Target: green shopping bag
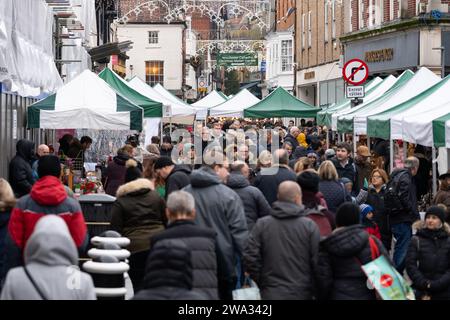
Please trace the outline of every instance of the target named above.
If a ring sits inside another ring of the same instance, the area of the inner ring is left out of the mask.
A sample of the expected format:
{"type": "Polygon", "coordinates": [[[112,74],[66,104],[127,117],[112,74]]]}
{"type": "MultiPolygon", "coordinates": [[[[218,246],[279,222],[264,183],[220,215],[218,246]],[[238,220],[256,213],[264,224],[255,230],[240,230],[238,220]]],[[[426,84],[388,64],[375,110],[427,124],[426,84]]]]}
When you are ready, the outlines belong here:
{"type": "Polygon", "coordinates": [[[378,248],[374,240],[370,237],[369,237],[371,249],[372,249],[372,256],[374,259],[370,262],[362,266],[363,271],[367,276],[370,283],[375,289],[383,301],[384,300],[415,300],[414,292],[404,279],[386,258],[385,256],[379,254],[378,248]]]}

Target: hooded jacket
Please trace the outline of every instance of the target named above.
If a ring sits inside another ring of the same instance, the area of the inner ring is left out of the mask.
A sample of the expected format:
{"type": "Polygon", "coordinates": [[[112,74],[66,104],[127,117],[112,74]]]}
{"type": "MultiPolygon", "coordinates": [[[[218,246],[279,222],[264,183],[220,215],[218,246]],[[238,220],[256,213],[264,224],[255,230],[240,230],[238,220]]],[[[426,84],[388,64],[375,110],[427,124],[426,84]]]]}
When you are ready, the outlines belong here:
{"type": "Polygon", "coordinates": [[[187,186],[184,190],[192,194],[195,200],[196,214],[195,222],[199,225],[208,227],[213,229],[217,232],[218,260],[218,274],[221,292],[227,292],[231,299],[231,292],[234,288],[236,275],[235,271],[236,257],[241,256],[245,247],[248,236],[248,231],[245,214],[241,200],[237,194],[227,186],[223,185],[213,170],[207,167],[204,167],[198,170],[194,170],[191,175],[191,185],[187,186]]]}
{"type": "Polygon", "coordinates": [[[88,242],[87,229],[80,205],[78,201],[68,196],[66,191],[63,185],[58,178],[51,176],[45,176],[37,181],[34,185],[30,194],[21,198],[12,212],[8,227],[8,232],[6,240],[5,257],[6,257],[5,266],[6,270],[16,266],[22,265],[22,253],[33,231],[38,220],[44,216],[53,214],[61,217],[66,223],[73,240],[77,248],[82,251],[88,242]]]}
{"type": "Polygon", "coordinates": [[[160,241],[153,247],[147,260],[143,289],[134,296],[132,300],[199,300],[208,298],[197,292],[192,291],[192,273],[191,252],[182,240],[174,239],[167,239],[160,241]]]}
{"type": "MultiPolygon", "coordinates": [[[[369,235],[360,224],[337,229],[329,237],[321,242],[319,258],[318,279],[319,289],[321,298],[327,300],[376,300],[375,290],[369,290],[367,286],[367,277],[362,270],[360,266],[372,261],[371,251],[369,241],[369,235]]],[[[387,252],[379,240],[374,238],[381,254],[389,258],[389,256],[387,252]]]]}
{"type": "Polygon", "coordinates": [[[154,246],[159,242],[168,239],[178,239],[183,241],[191,252],[191,257],[193,277],[193,282],[192,286],[194,291],[204,294],[211,300],[215,300],[219,299],[218,290],[216,244],[216,232],[212,229],[195,225],[194,221],[188,220],[178,220],[170,223],[166,230],[156,235],[151,238],[151,245],[154,246]]]}
{"type": "Polygon", "coordinates": [[[413,287],[417,290],[420,296],[426,293],[431,296],[431,299],[450,299],[450,227],[446,222],[440,230],[433,230],[427,229],[424,221],[417,221],[413,226],[417,231],[416,235],[412,238],[406,257],[406,270],[413,283],[413,287]],[[431,288],[426,288],[429,283],[431,288]]]}
{"type": "Polygon", "coordinates": [[[244,258],[245,269],[260,287],[262,299],[276,300],[309,300],[313,298],[315,291],[314,277],[316,273],[320,235],[319,230],[315,223],[304,216],[304,207],[293,203],[276,201],[273,205],[273,209],[270,216],[264,217],[258,220],[250,235],[244,258]]]}
{"type": "Polygon", "coordinates": [[[191,168],[187,165],[175,165],[173,170],[172,171],[166,179],[165,188],[166,192],[165,194],[166,200],[170,193],[180,190],[190,184],[190,181],[189,176],[191,173],[191,168]]]}
{"type": "Polygon", "coordinates": [[[8,179],[17,199],[27,194],[31,191],[32,186],[34,182],[33,173],[31,165],[34,155],[35,143],[31,141],[27,140],[19,140],[16,146],[16,155],[11,161],[9,167],[9,179],[8,179]]]}
{"type": "Polygon", "coordinates": [[[137,179],[126,184],[120,187],[117,192],[117,198],[111,210],[111,228],[115,230],[125,237],[129,238],[131,242],[127,250],[133,253],[150,249],[150,237],[164,229],[163,220],[165,213],[165,201],[155,192],[153,183],[147,179],[137,179]]]}
{"type": "Polygon", "coordinates": [[[127,168],[126,167],[126,161],[130,159],[129,154],[118,154],[108,165],[105,175],[106,176],[105,187],[105,192],[111,196],[115,196],[118,188],[125,183],[125,176],[127,168]]]}
{"type": "Polygon", "coordinates": [[[237,193],[241,199],[244,207],[248,228],[250,232],[258,219],[262,217],[270,214],[271,209],[267,201],[262,193],[259,189],[255,187],[250,185],[249,181],[241,174],[237,173],[233,173],[229,175],[227,181],[227,185],[237,193]]]}
{"type": "MultiPolygon", "coordinates": [[[[24,257],[26,267],[42,293],[47,300],[96,300],[93,282],[91,276],[73,267],[78,265],[78,256],[77,249],[67,226],[63,219],[53,215],[49,215],[39,220],[25,248],[24,257]]],[[[7,276],[1,295],[1,300],[38,300],[42,299],[37,290],[27,276],[24,271],[23,267],[11,269],[7,276]]]]}

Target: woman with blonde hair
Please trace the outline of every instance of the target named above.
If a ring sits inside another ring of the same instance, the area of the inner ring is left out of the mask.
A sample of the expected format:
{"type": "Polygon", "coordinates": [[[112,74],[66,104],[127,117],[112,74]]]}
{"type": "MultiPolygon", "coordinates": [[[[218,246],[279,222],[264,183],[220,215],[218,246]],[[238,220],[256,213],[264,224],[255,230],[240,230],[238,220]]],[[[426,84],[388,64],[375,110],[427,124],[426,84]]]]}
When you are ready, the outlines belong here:
{"type": "Polygon", "coordinates": [[[4,179],[0,177],[0,269],[2,271],[4,262],[3,251],[5,247],[5,239],[8,229],[8,225],[10,217],[11,212],[14,207],[16,203],[16,199],[15,198],[14,193],[9,183],[4,179]]]}
{"type": "Polygon", "coordinates": [[[319,186],[319,190],[323,195],[330,211],[335,214],[337,212],[337,208],[344,202],[351,202],[351,197],[346,190],[344,186],[338,179],[339,179],[337,171],[334,165],[331,161],[327,160],[322,163],[319,168],[318,172],[320,179],[319,186]]]}

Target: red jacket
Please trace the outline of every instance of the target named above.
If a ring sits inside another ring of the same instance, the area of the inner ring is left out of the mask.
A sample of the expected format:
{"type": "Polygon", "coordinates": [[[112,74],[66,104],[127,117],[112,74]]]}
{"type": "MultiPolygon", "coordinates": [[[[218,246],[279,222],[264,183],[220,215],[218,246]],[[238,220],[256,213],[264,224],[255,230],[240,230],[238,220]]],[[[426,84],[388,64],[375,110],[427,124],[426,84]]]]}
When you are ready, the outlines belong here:
{"type": "Polygon", "coordinates": [[[33,186],[30,194],[20,198],[12,212],[8,227],[8,233],[6,241],[6,266],[7,270],[10,268],[21,264],[23,250],[28,240],[31,235],[38,220],[45,215],[50,214],[57,214],[65,220],[76,246],[81,250],[87,243],[87,229],[82,211],[78,201],[68,196],[64,187],[58,178],[51,176],[45,176],[37,181],[33,186]]]}
{"type": "Polygon", "coordinates": [[[371,235],[375,236],[377,239],[381,240],[381,236],[380,231],[378,226],[375,222],[365,219],[365,221],[363,223],[364,226],[366,231],[371,235]]]}

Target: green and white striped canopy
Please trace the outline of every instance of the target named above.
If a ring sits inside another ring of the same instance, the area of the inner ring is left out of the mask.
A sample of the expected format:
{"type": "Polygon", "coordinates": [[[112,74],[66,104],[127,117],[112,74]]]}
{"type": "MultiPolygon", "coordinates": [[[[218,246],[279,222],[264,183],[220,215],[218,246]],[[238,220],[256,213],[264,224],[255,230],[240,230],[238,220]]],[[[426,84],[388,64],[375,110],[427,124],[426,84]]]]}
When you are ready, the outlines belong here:
{"type": "Polygon", "coordinates": [[[29,106],[27,110],[28,120],[28,128],[57,129],[86,129],[109,130],[142,130],[143,114],[143,109],[125,98],[112,89],[109,85],[89,70],[85,70],[79,75],[60,89],[54,94],[29,106]]]}
{"type": "Polygon", "coordinates": [[[443,147],[450,148],[450,113],[449,113],[437,119],[436,119],[432,122],[433,126],[433,138],[435,147],[440,148],[438,147],[443,147]]]}

